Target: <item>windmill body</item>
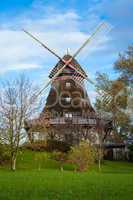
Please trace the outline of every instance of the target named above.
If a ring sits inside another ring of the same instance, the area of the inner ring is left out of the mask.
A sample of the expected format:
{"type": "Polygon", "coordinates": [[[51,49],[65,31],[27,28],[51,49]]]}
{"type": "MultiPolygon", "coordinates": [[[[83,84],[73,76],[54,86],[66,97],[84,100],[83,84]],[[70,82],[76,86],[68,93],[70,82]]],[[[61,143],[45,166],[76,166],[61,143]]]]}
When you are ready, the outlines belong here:
{"type": "MultiPolygon", "coordinates": [[[[27,123],[27,130],[29,130],[30,135],[37,132],[41,132],[42,134],[46,135],[45,131],[47,132],[47,136],[49,138],[53,137],[66,143],[70,145],[77,144],[83,139],[96,140],[97,119],[97,115],[95,111],[90,102],[86,89],[84,85],[84,80],[87,76],[85,72],[76,59],[69,55],[65,55],[63,58],[66,62],[71,59],[70,66],[66,65],[62,72],[58,74],[55,79],[52,80],[50,88],[50,91],[46,100],[46,103],[43,110],[38,119],[32,120],[27,123]],[[47,131],[45,130],[44,126],[48,121],[47,131]]],[[[61,59],[56,65],[50,72],[49,77],[51,80],[55,76],[64,64],[61,59]]]]}

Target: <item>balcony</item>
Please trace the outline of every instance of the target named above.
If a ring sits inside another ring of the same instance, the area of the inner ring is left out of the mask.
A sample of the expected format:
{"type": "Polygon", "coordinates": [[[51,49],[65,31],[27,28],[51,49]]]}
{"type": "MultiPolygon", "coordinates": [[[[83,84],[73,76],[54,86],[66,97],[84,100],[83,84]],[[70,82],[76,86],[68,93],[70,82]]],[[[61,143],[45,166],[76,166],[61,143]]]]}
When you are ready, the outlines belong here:
{"type": "Polygon", "coordinates": [[[77,125],[75,124],[84,125],[96,125],[96,119],[92,118],[75,117],[67,117],[69,118],[63,117],[58,117],[56,118],[51,118],[50,120],[50,124],[54,125],[65,124],[73,124],[77,125]]]}

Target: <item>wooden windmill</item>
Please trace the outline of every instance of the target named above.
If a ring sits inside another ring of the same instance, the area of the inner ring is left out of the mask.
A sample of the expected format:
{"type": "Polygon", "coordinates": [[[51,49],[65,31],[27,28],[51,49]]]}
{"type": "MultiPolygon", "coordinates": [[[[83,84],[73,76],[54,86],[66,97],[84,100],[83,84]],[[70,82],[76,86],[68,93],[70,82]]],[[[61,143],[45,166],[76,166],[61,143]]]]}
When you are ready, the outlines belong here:
{"type": "Polygon", "coordinates": [[[96,127],[97,124],[95,111],[91,105],[87,92],[84,86],[84,79],[92,83],[93,83],[88,77],[86,73],[77,61],[76,58],[79,54],[89,42],[96,39],[99,32],[104,31],[104,32],[109,31],[110,27],[105,23],[101,23],[96,30],[82,45],[74,54],[73,56],[68,53],[62,57],[49,48],[34,36],[30,33],[25,30],[23,31],[35,40],[40,44],[46,49],[59,59],[59,61],[56,65],[51,71],[49,75],[50,80],[42,89],[37,95],[38,97],[50,84],[51,86],[50,91],[46,101],[46,104],[39,118],[26,122],[26,129],[29,133],[30,137],[33,133],[38,132],[43,132],[43,126],[47,120],[49,123],[49,131],[48,136],[55,137],[66,142],[70,144],[74,144],[79,142],[83,138],[87,139],[92,136],[95,136],[92,133],[96,127]]]}

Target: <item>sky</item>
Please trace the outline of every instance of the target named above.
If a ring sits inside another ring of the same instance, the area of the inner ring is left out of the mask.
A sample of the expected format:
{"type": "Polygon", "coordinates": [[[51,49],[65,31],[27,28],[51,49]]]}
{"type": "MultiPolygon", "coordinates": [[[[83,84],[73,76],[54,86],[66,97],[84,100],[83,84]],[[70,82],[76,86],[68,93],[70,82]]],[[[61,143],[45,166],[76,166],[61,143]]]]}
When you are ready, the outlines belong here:
{"type": "MultiPolygon", "coordinates": [[[[24,28],[39,38],[43,42],[62,56],[66,53],[67,47],[72,55],[93,32],[99,24],[100,22],[105,21],[109,23],[112,27],[111,31],[107,34],[102,33],[78,55],[77,59],[88,75],[89,78],[93,80],[95,79],[96,72],[107,73],[113,80],[117,75],[113,68],[114,62],[118,59],[118,55],[126,50],[128,46],[132,44],[133,26],[133,0],[64,0],[22,0],[24,1],[16,0],[8,0],[4,1],[0,1],[0,81],[16,78],[19,74],[24,73],[33,81],[43,87],[47,80],[48,75],[53,66],[57,63],[58,59],[51,54],[26,35],[22,30],[24,28]]],[[[95,88],[86,82],[88,93],[93,102],[96,96],[95,88]]]]}

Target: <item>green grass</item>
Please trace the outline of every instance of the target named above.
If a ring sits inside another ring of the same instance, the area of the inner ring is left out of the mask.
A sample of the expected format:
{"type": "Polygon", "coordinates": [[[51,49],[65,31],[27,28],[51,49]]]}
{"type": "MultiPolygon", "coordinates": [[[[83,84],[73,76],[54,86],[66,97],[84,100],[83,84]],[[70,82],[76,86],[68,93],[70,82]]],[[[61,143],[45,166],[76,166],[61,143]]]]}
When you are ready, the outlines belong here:
{"type": "Polygon", "coordinates": [[[102,171],[100,174],[98,171],[97,166],[95,166],[91,169],[86,172],[82,173],[73,172],[72,169],[73,167],[69,165],[64,165],[64,172],[60,172],[58,163],[49,159],[46,153],[42,153],[42,154],[28,151],[27,151],[19,155],[17,166],[18,170],[16,172],[12,172],[7,168],[0,168],[0,200],[133,200],[133,164],[129,163],[121,162],[112,162],[106,161],[102,167],[102,171]],[[41,156],[44,157],[44,161],[40,160],[41,156]]]}

